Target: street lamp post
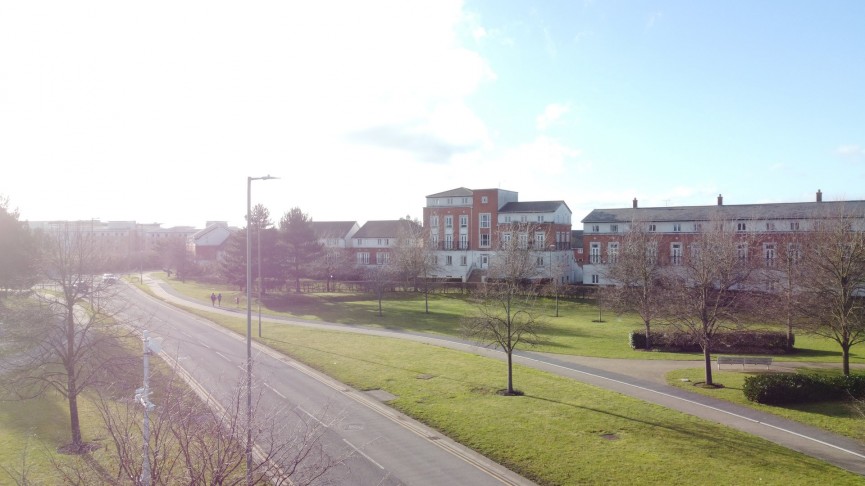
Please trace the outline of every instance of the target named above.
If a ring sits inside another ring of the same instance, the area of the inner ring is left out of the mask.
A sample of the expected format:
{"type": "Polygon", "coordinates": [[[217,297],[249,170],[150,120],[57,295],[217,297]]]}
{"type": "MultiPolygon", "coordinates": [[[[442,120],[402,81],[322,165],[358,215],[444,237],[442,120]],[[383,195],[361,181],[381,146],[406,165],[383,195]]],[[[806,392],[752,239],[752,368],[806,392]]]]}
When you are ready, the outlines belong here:
{"type": "Polygon", "coordinates": [[[251,332],[252,311],[251,304],[251,285],[252,281],[251,262],[251,185],[253,180],[263,180],[276,179],[278,178],[268,175],[261,177],[247,177],[247,195],[246,262],[246,289],[247,311],[247,331],[246,336],[247,360],[246,373],[247,403],[246,426],[247,430],[246,451],[246,477],[248,486],[252,486],[252,355],[251,332]]]}

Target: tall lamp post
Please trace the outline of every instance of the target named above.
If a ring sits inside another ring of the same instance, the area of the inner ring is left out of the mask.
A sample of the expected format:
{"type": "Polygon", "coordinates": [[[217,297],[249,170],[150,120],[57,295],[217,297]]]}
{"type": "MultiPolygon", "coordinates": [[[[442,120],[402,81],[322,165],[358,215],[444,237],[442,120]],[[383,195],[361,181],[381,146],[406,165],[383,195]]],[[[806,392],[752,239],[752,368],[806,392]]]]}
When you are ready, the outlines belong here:
{"type": "Polygon", "coordinates": [[[252,372],[252,355],[251,332],[252,311],[251,304],[251,286],[252,282],[251,261],[251,186],[253,180],[260,180],[279,179],[268,175],[261,177],[247,177],[247,195],[246,268],[246,289],[247,311],[247,331],[246,335],[247,355],[247,364],[246,368],[247,374],[246,380],[247,402],[246,426],[247,430],[246,453],[246,477],[248,486],[252,486],[252,372]]]}

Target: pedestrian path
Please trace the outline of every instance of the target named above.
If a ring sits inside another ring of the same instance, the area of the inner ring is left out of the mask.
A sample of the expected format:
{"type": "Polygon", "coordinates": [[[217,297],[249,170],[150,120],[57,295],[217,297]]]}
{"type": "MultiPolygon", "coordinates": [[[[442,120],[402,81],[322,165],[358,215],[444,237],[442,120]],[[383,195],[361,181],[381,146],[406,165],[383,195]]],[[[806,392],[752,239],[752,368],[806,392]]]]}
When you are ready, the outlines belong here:
{"type": "MultiPolygon", "coordinates": [[[[740,405],[694,393],[666,384],[665,375],[674,369],[701,367],[703,361],[631,360],[562,355],[523,351],[515,353],[514,362],[546,371],[657,404],[759,436],[783,446],[826,461],[837,466],[865,476],[865,443],[740,405]]],[[[503,352],[455,338],[398,331],[359,328],[337,324],[267,316],[262,316],[263,321],[339,330],[407,339],[451,348],[504,360],[503,352]]],[[[238,308],[231,304],[221,307],[211,306],[178,293],[165,283],[145,276],[145,282],[158,298],[186,306],[234,315],[247,313],[245,308],[238,308]]],[[[808,363],[782,363],[771,365],[776,369],[791,369],[797,366],[814,366],[808,363]]]]}

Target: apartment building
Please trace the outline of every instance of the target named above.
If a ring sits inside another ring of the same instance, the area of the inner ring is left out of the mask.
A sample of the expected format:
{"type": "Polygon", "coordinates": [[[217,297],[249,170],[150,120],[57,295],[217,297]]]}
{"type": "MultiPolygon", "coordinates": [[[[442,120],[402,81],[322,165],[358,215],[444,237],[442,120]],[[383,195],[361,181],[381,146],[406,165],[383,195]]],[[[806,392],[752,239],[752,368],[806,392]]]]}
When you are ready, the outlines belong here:
{"type": "Polygon", "coordinates": [[[358,231],[353,234],[351,250],[353,251],[356,265],[360,269],[372,265],[383,265],[391,261],[393,250],[397,243],[398,239],[404,235],[420,234],[421,229],[415,222],[405,219],[389,220],[367,221],[358,231]]]}
{"type": "Polygon", "coordinates": [[[470,189],[463,187],[426,196],[426,204],[423,210],[423,221],[426,238],[433,249],[439,269],[436,277],[463,281],[482,279],[500,243],[511,238],[517,238],[522,247],[537,252],[538,274],[539,279],[549,275],[554,261],[557,266],[567,265],[567,271],[561,275],[562,284],[577,281],[579,269],[575,264],[571,247],[571,210],[562,200],[519,202],[518,192],[500,189],[470,189]]]}
{"type": "MultiPolygon", "coordinates": [[[[585,252],[583,266],[583,284],[603,285],[612,283],[605,277],[606,270],[615,258],[632,224],[645,225],[645,230],[658,235],[657,259],[663,264],[680,265],[694,238],[708,222],[715,220],[729,221],[742,236],[743,243],[740,251],[743,257],[761,259],[764,267],[770,269],[776,267],[781,254],[790,253],[797,234],[810,229],[822,219],[843,213],[865,215],[865,201],[846,201],[826,202],[822,201],[822,192],[818,190],[814,202],[725,205],[721,194],[714,205],[640,208],[635,198],[631,208],[595,209],[583,219],[583,248],[585,252]]],[[[865,219],[861,222],[865,231],[865,219]]]]}

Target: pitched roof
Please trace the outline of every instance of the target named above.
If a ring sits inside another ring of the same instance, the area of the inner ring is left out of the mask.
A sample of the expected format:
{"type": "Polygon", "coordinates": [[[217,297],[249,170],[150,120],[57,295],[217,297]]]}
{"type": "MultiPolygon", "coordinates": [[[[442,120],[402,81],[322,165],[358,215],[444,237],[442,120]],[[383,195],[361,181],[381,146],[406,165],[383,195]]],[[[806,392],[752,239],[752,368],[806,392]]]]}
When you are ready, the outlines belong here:
{"type": "Polygon", "coordinates": [[[402,219],[400,220],[389,220],[367,221],[352,238],[376,238],[380,237],[395,238],[400,235],[400,230],[404,228],[411,227],[418,229],[421,227],[414,222],[409,220],[402,219]]]}
{"type": "Polygon", "coordinates": [[[528,213],[549,212],[553,212],[563,205],[570,211],[567,205],[564,201],[558,200],[560,201],[539,201],[517,202],[510,202],[504,205],[499,211],[501,213],[528,213]]]}
{"type": "Polygon", "coordinates": [[[762,204],[693,206],[642,208],[595,209],[584,218],[581,223],[625,223],[638,219],[644,221],[665,222],[688,221],[707,221],[715,217],[727,220],[803,219],[827,216],[842,209],[846,212],[865,216],[865,201],[833,201],[825,202],[774,203],[762,204]]]}
{"type": "Polygon", "coordinates": [[[318,238],[340,238],[345,237],[356,223],[355,221],[334,221],[322,222],[314,221],[310,224],[318,238]]]}
{"type": "Polygon", "coordinates": [[[464,187],[458,188],[443,192],[426,196],[426,197],[430,198],[453,197],[469,197],[473,195],[473,191],[469,189],[464,187]]]}

